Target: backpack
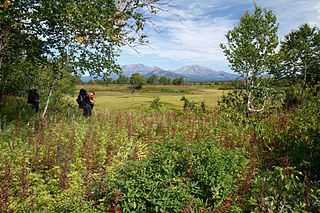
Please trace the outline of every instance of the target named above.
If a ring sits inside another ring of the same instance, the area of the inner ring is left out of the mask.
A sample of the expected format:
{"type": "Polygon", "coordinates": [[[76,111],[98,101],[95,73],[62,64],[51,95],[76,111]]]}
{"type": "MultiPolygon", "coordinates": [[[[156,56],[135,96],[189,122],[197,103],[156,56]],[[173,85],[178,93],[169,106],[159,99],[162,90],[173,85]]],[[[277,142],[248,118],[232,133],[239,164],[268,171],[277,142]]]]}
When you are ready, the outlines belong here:
{"type": "Polygon", "coordinates": [[[32,104],[33,102],[33,94],[34,96],[33,90],[29,90],[28,95],[27,103],[32,104]]]}
{"type": "Polygon", "coordinates": [[[83,108],[83,102],[84,100],[83,95],[79,94],[77,99],[76,100],[78,104],[81,109],[83,108]]]}

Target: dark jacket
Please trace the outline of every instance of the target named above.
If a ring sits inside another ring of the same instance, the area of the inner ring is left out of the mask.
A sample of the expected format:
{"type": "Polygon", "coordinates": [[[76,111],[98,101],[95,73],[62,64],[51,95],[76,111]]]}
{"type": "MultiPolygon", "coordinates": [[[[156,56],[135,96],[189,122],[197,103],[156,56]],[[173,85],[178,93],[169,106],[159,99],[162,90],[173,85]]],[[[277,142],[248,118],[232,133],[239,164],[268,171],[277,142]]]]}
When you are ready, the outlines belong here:
{"type": "Polygon", "coordinates": [[[78,96],[77,101],[77,102],[79,105],[79,107],[83,109],[84,108],[90,107],[90,100],[88,94],[87,94],[85,89],[81,89],[78,96]]]}

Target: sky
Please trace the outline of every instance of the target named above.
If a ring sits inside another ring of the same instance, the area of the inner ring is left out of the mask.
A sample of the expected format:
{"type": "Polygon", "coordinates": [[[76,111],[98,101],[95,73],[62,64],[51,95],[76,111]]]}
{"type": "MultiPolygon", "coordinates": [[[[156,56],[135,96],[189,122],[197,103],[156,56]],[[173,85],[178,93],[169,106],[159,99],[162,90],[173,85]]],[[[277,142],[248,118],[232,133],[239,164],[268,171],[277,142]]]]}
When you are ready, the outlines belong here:
{"type": "Polygon", "coordinates": [[[149,44],[137,48],[137,51],[127,47],[121,50],[118,61],[121,65],[136,64],[140,63],[149,66],[156,66],[166,70],[174,70],[184,66],[196,64],[210,68],[216,71],[222,71],[231,72],[229,65],[218,44],[227,42],[225,36],[227,32],[239,24],[240,17],[248,10],[252,14],[255,2],[260,8],[266,8],[273,11],[277,18],[279,25],[278,35],[280,40],[287,34],[293,30],[297,30],[300,25],[307,23],[311,26],[315,26],[320,27],[320,0],[258,0],[254,1],[250,0],[172,0],[168,7],[166,7],[166,11],[161,11],[151,19],[156,27],[149,25],[145,28],[149,38],[149,44]]]}

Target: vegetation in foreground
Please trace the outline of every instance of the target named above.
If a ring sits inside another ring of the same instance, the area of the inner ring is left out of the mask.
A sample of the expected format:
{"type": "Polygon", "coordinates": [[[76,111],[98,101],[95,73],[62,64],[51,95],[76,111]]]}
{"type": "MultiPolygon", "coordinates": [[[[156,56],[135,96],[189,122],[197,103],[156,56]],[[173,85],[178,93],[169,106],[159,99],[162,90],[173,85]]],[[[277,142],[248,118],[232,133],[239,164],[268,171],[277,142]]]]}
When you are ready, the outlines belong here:
{"type": "Polygon", "coordinates": [[[271,110],[255,114],[250,114],[248,118],[233,105],[225,102],[213,110],[206,109],[205,105],[196,105],[184,98],[185,106],[182,110],[159,110],[156,99],[149,110],[131,112],[119,111],[96,112],[91,119],[84,118],[79,110],[64,104],[49,111],[54,112],[42,120],[27,110],[23,100],[13,97],[6,98],[5,110],[12,110],[19,113],[11,113],[1,130],[0,181],[0,206],[3,212],[45,211],[50,212],[227,212],[253,211],[258,212],[317,212],[320,206],[319,173],[320,158],[319,135],[320,106],[319,96],[310,91],[311,96],[298,108],[271,110]]]}

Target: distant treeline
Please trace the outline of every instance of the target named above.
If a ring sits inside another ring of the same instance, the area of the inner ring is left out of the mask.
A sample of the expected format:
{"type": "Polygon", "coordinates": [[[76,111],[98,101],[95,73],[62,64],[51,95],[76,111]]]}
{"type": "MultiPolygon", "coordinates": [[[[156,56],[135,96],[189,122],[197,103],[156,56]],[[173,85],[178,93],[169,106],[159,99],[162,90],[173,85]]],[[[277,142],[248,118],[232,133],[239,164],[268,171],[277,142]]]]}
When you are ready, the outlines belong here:
{"type": "Polygon", "coordinates": [[[159,78],[155,75],[153,75],[148,78],[146,78],[137,73],[134,73],[129,77],[122,75],[119,76],[118,79],[114,80],[111,78],[99,79],[95,80],[91,80],[87,82],[81,82],[84,84],[96,84],[101,85],[120,84],[126,84],[147,85],[185,85],[186,83],[183,77],[173,79],[165,77],[164,76],[159,78]]]}
{"type": "MultiPolygon", "coordinates": [[[[245,85],[243,80],[236,80],[216,81],[212,81],[190,82],[185,82],[183,77],[173,79],[165,77],[161,77],[159,78],[155,75],[148,78],[143,77],[139,74],[135,73],[130,77],[125,76],[121,76],[115,80],[111,78],[99,79],[95,80],[91,80],[87,82],[82,81],[81,84],[100,85],[104,85],[119,84],[124,85],[129,84],[152,85],[201,85],[218,86],[218,88],[222,90],[241,89],[245,89],[245,85]]],[[[292,86],[292,80],[285,78],[283,79],[278,79],[272,82],[272,87],[283,87],[283,88],[292,86]]],[[[297,83],[303,83],[298,81],[297,83]]]]}

